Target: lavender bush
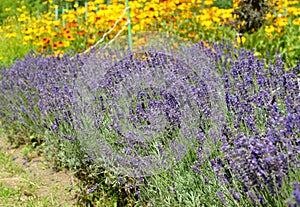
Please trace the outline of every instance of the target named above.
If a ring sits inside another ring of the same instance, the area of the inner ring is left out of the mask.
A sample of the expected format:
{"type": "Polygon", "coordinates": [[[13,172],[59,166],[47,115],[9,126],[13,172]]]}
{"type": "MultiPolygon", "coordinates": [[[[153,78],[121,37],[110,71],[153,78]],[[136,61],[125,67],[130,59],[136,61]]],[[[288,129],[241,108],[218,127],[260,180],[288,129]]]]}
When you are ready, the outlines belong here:
{"type": "Polygon", "coordinates": [[[218,45],[212,43],[210,48],[200,43],[183,47],[175,51],[167,47],[147,47],[133,53],[125,50],[106,50],[99,48],[98,52],[93,51],[89,56],[81,56],[57,58],[53,57],[41,57],[31,54],[21,61],[17,61],[11,68],[2,68],[0,78],[0,116],[10,121],[17,121],[37,131],[50,133],[48,145],[50,150],[57,157],[65,158],[66,166],[81,170],[81,179],[88,184],[89,192],[94,194],[104,181],[111,180],[111,175],[115,176],[109,186],[119,186],[126,195],[133,193],[139,205],[168,206],[197,206],[204,205],[219,206],[285,206],[288,198],[292,195],[293,201],[289,201],[288,205],[297,206],[299,186],[296,181],[299,177],[299,154],[300,148],[299,131],[300,127],[299,86],[300,65],[289,69],[279,56],[274,61],[257,59],[252,51],[238,50],[230,44],[222,43],[218,45]]]}
{"type": "MultiPolygon", "coordinates": [[[[282,186],[282,181],[288,176],[290,172],[295,172],[295,168],[299,168],[299,157],[300,147],[299,142],[300,116],[298,75],[299,76],[300,65],[288,70],[278,56],[274,63],[270,63],[266,66],[264,60],[261,61],[255,58],[253,52],[244,50],[230,52],[221,63],[223,72],[223,78],[226,96],[226,102],[229,114],[222,130],[222,140],[221,155],[214,157],[208,155],[212,166],[221,183],[230,189],[235,188],[234,190],[242,195],[250,196],[255,203],[260,203],[264,205],[270,204],[271,201],[270,196],[265,196],[264,191],[272,197],[279,193],[282,186]]],[[[199,158],[198,163],[204,162],[199,158]]],[[[199,155],[200,158],[204,156],[199,155]]]]}
{"type": "Polygon", "coordinates": [[[289,207],[300,206],[300,186],[299,182],[294,182],[293,185],[293,191],[292,196],[295,201],[297,202],[295,203],[290,202],[292,201],[288,201],[288,205],[289,207]]]}
{"type": "Polygon", "coordinates": [[[114,65],[97,55],[89,59],[89,63],[84,66],[83,75],[77,86],[77,98],[75,98],[76,128],[78,139],[85,150],[95,162],[120,174],[129,176],[142,177],[168,169],[176,163],[181,161],[194,146],[198,137],[202,134],[218,141],[217,133],[211,133],[212,126],[214,121],[220,121],[224,112],[220,110],[218,103],[224,100],[222,89],[217,73],[211,68],[217,68],[197,46],[190,48],[184,48],[179,52],[174,52],[149,48],[137,53],[127,53],[123,58],[119,59],[117,53],[110,53],[111,56],[117,57],[114,65]]]}
{"type": "Polygon", "coordinates": [[[83,64],[83,59],[78,56],[71,60],[67,55],[61,58],[51,57],[46,57],[36,56],[32,53],[25,57],[25,59],[17,61],[14,65],[9,68],[2,68],[1,73],[1,81],[0,85],[1,91],[1,96],[0,100],[1,104],[1,114],[9,121],[19,121],[28,127],[32,128],[36,131],[42,131],[46,128],[58,133],[58,128],[61,122],[69,122],[69,113],[67,109],[71,104],[71,100],[74,82],[78,75],[80,68],[83,64]]]}

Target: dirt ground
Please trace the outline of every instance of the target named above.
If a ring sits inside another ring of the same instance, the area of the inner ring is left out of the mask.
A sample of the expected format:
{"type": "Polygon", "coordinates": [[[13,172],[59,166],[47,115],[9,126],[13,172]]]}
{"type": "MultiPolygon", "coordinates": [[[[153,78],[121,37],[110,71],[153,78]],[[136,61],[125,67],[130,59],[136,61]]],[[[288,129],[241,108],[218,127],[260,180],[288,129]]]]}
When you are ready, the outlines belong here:
{"type": "MultiPolygon", "coordinates": [[[[24,147],[15,148],[9,144],[2,138],[0,136],[0,150],[7,158],[7,156],[11,159],[13,164],[4,164],[4,168],[1,163],[0,174],[0,182],[4,184],[5,187],[21,190],[21,196],[17,194],[18,198],[13,197],[10,199],[19,199],[24,205],[21,206],[32,206],[25,203],[34,200],[38,200],[47,201],[50,206],[76,206],[76,201],[75,197],[76,193],[75,187],[76,180],[70,172],[56,171],[52,168],[45,158],[36,152],[30,152],[24,156],[24,147]],[[10,166],[15,165],[17,166],[10,166]]],[[[7,205],[0,202],[0,206],[7,205]]]]}

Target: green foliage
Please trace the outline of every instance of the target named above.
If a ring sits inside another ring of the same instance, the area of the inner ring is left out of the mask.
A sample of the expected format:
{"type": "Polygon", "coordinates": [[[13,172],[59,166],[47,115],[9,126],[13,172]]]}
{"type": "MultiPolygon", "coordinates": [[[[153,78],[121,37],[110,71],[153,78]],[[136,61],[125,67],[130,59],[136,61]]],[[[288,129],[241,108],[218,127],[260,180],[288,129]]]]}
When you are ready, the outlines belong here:
{"type": "Polygon", "coordinates": [[[2,128],[3,137],[5,133],[5,138],[6,138],[8,142],[16,146],[17,147],[21,145],[27,144],[33,147],[34,148],[41,145],[43,141],[43,139],[41,136],[37,135],[37,133],[30,129],[26,126],[18,121],[14,121],[9,124],[5,124],[0,121],[0,125],[2,128]]]}
{"type": "Polygon", "coordinates": [[[34,1],[30,0],[17,0],[19,1],[11,0],[4,0],[6,1],[1,1],[0,8],[0,24],[2,24],[4,20],[8,18],[9,17],[14,16],[18,13],[17,8],[22,8],[22,6],[25,6],[30,14],[35,14],[38,10],[42,11],[44,8],[44,6],[42,4],[42,0],[38,0],[34,1]]]}
{"type": "Polygon", "coordinates": [[[262,58],[266,58],[267,51],[270,55],[270,57],[274,57],[277,52],[282,58],[288,67],[294,67],[299,60],[300,62],[300,45],[294,43],[299,41],[297,35],[299,27],[295,25],[290,25],[285,27],[285,35],[279,36],[276,41],[270,38],[266,38],[266,34],[263,28],[259,28],[257,32],[250,34],[242,34],[246,39],[246,43],[243,43],[243,47],[250,49],[255,48],[256,56],[262,58]]]}
{"type": "Polygon", "coordinates": [[[231,0],[215,0],[213,5],[219,8],[228,9],[228,8],[232,8],[233,4],[233,1],[231,0]]]}

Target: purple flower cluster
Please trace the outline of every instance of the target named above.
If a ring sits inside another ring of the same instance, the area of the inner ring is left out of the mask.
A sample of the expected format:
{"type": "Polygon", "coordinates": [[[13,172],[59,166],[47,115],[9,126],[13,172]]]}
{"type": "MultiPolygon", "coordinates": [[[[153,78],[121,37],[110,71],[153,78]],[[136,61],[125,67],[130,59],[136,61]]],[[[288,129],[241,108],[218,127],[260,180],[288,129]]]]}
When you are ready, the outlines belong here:
{"type": "MultiPolygon", "coordinates": [[[[242,196],[249,196],[255,203],[266,202],[259,192],[266,191],[272,194],[277,194],[285,178],[299,166],[300,141],[299,137],[300,127],[300,88],[299,83],[300,65],[288,69],[279,56],[274,61],[257,59],[252,51],[234,49],[232,45],[223,43],[219,45],[213,44],[209,49],[201,43],[173,51],[162,48],[147,48],[135,53],[128,51],[112,50],[93,53],[87,57],[36,57],[32,54],[17,62],[11,68],[2,68],[0,78],[0,115],[13,120],[18,120],[30,126],[45,127],[68,139],[73,139],[72,134],[79,141],[82,151],[87,153],[90,159],[99,165],[115,172],[120,176],[143,177],[156,172],[168,170],[183,159],[189,152],[197,150],[198,160],[192,168],[196,173],[202,174],[201,164],[206,153],[215,174],[222,184],[227,187],[233,198],[239,202],[242,196]],[[208,149],[203,149],[203,143],[208,140],[217,146],[221,144],[220,154],[210,153],[208,149]]],[[[298,203],[299,185],[295,184],[293,196],[298,203]]],[[[226,200],[222,190],[216,193],[224,204],[226,200]]],[[[205,183],[211,182],[203,174],[205,183]]],[[[97,186],[89,190],[96,190],[97,186]]]]}
{"type": "Polygon", "coordinates": [[[293,186],[293,190],[292,197],[296,202],[295,204],[293,201],[289,200],[287,201],[287,205],[290,207],[299,207],[300,205],[300,186],[299,182],[294,182],[292,188],[293,186]]]}
{"type": "MultiPolygon", "coordinates": [[[[228,114],[222,128],[222,155],[215,157],[208,156],[212,166],[216,174],[223,184],[227,186],[230,190],[234,183],[239,183],[239,192],[251,193],[256,192],[256,196],[259,202],[264,202],[258,192],[265,191],[275,194],[282,185],[283,179],[286,178],[289,172],[300,166],[299,160],[300,146],[299,132],[300,128],[300,88],[299,83],[300,65],[289,69],[285,67],[285,63],[278,56],[274,61],[257,59],[252,51],[240,50],[236,50],[224,45],[219,45],[211,56],[222,68],[222,75],[226,97],[226,105],[228,110],[228,114]],[[228,51],[224,59],[218,58],[224,54],[220,54],[220,51],[228,51]]],[[[200,159],[202,151],[198,149],[200,159]]],[[[202,163],[199,159],[197,163],[202,163]]]]}
{"type": "Polygon", "coordinates": [[[24,60],[19,60],[9,68],[2,68],[1,73],[0,88],[1,92],[0,96],[1,114],[10,120],[18,120],[31,127],[38,126],[47,128],[58,132],[58,127],[62,121],[70,122],[70,113],[68,110],[71,104],[72,95],[75,81],[83,64],[84,58],[76,57],[72,59],[66,55],[61,58],[55,57],[46,57],[36,56],[32,53],[27,55],[24,60]]]}
{"type": "MultiPolygon", "coordinates": [[[[178,52],[168,52],[162,49],[149,48],[138,53],[129,53],[110,67],[108,62],[96,56],[89,59],[89,64],[84,65],[83,74],[77,86],[76,112],[77,128],[82,146],[89,152],[90,157],[99,164],[106,165],[122,174],[138,176],[148,175],[159,170],[166,169],[182,159],[194,145],[197,137],[208,133],[211,127],[208,123],[216,113],[214,120],[222,120],[223,114],[218,112],[218,102],[223,99],[220,84],[221,80],[212,68],[217,68],[199,47],[199,45],[188,48],[183,48],[178,52]]],[[[217,137],[212,137],[217,140],[217,137]]]]}

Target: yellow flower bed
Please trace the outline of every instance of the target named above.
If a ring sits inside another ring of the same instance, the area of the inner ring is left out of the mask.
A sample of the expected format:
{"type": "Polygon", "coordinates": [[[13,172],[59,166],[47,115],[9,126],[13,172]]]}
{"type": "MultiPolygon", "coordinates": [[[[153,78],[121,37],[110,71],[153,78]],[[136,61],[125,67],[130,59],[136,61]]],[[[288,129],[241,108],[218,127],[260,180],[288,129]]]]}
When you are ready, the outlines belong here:
{"type": "MultiPolygon", "coordinates": [[[[52,0],[48,0],[42,3],[50,8],[48,12],[34,16],[29,14],[25,7],[18,8],[19,13],[17,17],[18,24],[4,26],[0,27],[0,32],[1,36],[7,39],[13,39],[20,35],[22,36],[22,44],[27,45],[35,49],[40,53],[47,51],[51,51],[57,54],[63,53],[70,49],[79,52],[83,51],[100,39],[108,30],[112,28],[123,12],[126,4],[116,0],[111,0],[109,5],[104,4],[104,0],[89,1],[86,6],[80,6],[72,0],[68,0],[70,9],[65,9],[57,20],[56,9],[58,5],[54,4],[52,0]],[[16,27],[21,27],[22,34],[16,34],[16,27]]],[[[222,27],[227,23],[231,22],[235,19],[231,14],[234,9],[238,6],[238,0],[233,0],[233,8],[227,9],[221,9],[213,6],[214,0],[153,0],[149,1],[143,0],[129,0],[132,33],[134,34],[140,31],[146,31],[153,30],[161,32],[169,32],[194,41],[205,38],[205,35],[220,35],[218,28],[222,27]],[[201,36],[199,31],[204,32],[201,36]]],[[[298,1],[278,0],[279,6],[276,7],[276,15],[269,13],[267,16],[268,25],[264,28],[266,38],[277,38],[285,33],[284,29],[291,21],[293,25],[300,26],[300,8],[292,6],[298,1]]],[[[113,38],[127,21],[125,14],[112,33],[107,36],[106,40],[113,38]]],[[[239,42],[245,42],[246,40],[244,36],[239,42]]],[[[122,34],[126,34],[128,30],[124,30],[122,34]]]]}

